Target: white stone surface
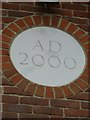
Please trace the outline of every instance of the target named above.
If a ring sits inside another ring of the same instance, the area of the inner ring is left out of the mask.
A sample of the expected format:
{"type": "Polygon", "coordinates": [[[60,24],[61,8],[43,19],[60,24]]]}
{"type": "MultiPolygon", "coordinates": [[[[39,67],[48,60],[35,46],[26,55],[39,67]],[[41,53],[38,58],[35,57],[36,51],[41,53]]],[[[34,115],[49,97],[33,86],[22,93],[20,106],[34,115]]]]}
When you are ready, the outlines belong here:
{"type": "Polygon", "coordinates": [[[84,52],[81,46],[80,45],[73,37],[66,33],[58,29],[57,29],[50,27],[33,27],[35,28],[31,28],[23,32],[16,37],[13,42],[10,49],[10,56],[13,63],[18,72],[24,76],[24,77],[33,82],[41,85],[50,86],[62,86],[68,84],[72,82],[79,77],[83,70],[85,66],[86,60],[84,52]]]}

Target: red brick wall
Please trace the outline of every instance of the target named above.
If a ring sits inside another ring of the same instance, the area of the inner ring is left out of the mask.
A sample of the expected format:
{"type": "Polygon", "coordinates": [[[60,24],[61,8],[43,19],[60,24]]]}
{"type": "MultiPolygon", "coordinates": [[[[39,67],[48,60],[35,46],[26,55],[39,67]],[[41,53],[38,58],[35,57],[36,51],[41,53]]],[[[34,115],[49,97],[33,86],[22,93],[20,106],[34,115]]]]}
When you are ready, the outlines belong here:
{"type": "MultiPolygon", "coordinates": [[[[69,86],[65,86],[61,88],[54,88],[55,96],[54,95],[52,91],[52,88],[46,88],[46,96],[43,95],[44,89],[45,88],[41,86],[37,86],[37,90],[35,95],[36,85],[31,83],[28,87],[29,82],[25,79],[23,80],[22,76],[19,74],[17,72],[12,65],[10,61],[9,54],[10,43],[14,34],[18,34],[21,30],[26,29],[27,25],[29,27],[35,24],[35,26],[39,25],[49,25],[51,17],[52,17],[52,25],[53,27],[57,27],[59,21],[61,18],[61,21],[60,28],[64,30],[64,28],[67,32],[72,35],[75,30],[80,26],[79,31],[78,31],[73,35],[81,41],[83,46],[86,50],[86,54],[88,55],[88,51],[90,50],[88,47],[90,38],[89,40],[88,32],[90,32],[89,28],[90,26],[90,12],[89,14],[90,7],[88,3],[35,3],[4,3],[2,4],[3,12],[2,10],[3,15],[3,19],[2,20],[3,24],[3,28],[7,27],[7,28],[3,30],[3,34],[2,38],[3,40],[2,44],[3,50],[2,49],[3,58],[2,56],[3,68],[2,83],[3,87],[2,100],[3,104],[2,107],[3,111],[2,114],[3,118],[55,118],[62,118],[59,120],[66,119],[73,119],[80,120],[89,119],[90,110],[90,106],[88,101],[90,100],[90,96],[89,92],[90,90],[88,78],[89,78],[90,71],[87,66],[83,74],[80,79],[74,83],[70,84],[69,86]],[[33,21],[28,17],[24,17],[27,16],[31,16],[34,15],[33,17],[33,21]],[[41,22],[41,16],[43,16],[43,24],[41,22]],[[70,25],[67,30],[65,28],[66,28],[69,23],[70,25]],[[9,25],[8,27],[6,26],[9,25]],[[17,73],[16,75],[14,74],[17,73]]],[[[88,58],[88,64],[90,60],[88,58]]]]}

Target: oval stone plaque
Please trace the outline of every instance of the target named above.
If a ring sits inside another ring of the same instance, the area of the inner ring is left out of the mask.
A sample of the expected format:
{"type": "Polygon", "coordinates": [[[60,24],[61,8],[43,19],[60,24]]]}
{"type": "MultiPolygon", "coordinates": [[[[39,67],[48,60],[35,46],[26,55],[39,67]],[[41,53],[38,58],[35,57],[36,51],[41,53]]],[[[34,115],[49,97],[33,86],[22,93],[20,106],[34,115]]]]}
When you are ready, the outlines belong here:
{"type": "Polygon", "coordinates": [[[50,27],[33,27],[35,28],[31,28],[23,32],[16,37],[13,42],[10,49],[10,56],[13,64],[19,73],[27,79],[35,83],[46,86],[61,86],[66,85],[72,82],[78,78],[83,71],[85,66],[86,60],[86,58],[83,50],[79,43],[71,36],[68,34],[58,29],[50,27]]]}

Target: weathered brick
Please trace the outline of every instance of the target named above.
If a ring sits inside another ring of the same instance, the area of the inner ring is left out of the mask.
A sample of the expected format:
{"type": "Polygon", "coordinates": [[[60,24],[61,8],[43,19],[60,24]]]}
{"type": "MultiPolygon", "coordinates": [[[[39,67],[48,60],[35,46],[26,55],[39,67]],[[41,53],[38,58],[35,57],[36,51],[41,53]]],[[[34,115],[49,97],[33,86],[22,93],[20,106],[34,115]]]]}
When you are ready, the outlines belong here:
{"type": "Polygon", "coordinates": [[[28,28],[27,27],[23,20],[21,19],[17,20],[15,23],[22,29],[28,28]]]}
{"type": "Polygon", "coordinates": [[[76,95],[78,93],[81,92],[81,90],[74,82],[70,84],[70,87],[76,95]]]}
{"type": "Polygon", "coordinates": [[[32,111],[32,107],[30,106],[22,105],[8,104],[3,104],[3,111],[11,112],[22,113],[31,113],[32,111]]]}
{"type": "Polygon", "coordinates": [[[16,74],[16,70],[14,69],[10,69],[4,72],[4,73],[7,78],[9,78],[16,74]]]}
{"type": "Polygon", "coordinates": [[[31,17],[25,17],[24,20],[26,24],[30,27],[32,27],[34,24],[31,17]]]}
{"type": "Polygon", "coordinates": [[[47,106],[48,106],[49,102],[48,99],[37,98],[27,97],[21,97],[20,103],[23,104],[34,105],[47,106]]]}
{"type": "Polygon", "coordinates": [[[36,84],[30,83],[31,84],[27,87],[26,91],[29,95],[33,96],[35,92],[36,88],[36,84]]]}
{"type": "Polygon", "coordinates": [[[17,33],[18,32],[20,32],[20,28],[14,23],[13,23],[8,26],[11,30],[12,30],[17,33]]]}
{"type": "Polygon", "coordinates": [[[9,38],[9,37],[4,35],[3,33],[2,36],[2,41],[9,43],[11,42],[11,38],[9,38]]]}
{"type": "Polygon", "coordinates": [[[65,30],[66,28],[69,23],[70,22],[64,19],[62,19],[59,27],[60,27],[60,28],[65,30]]]}
{"type": "Polygon", "coordinates": [[[72,100],[73,101],[69,100],[58,100],[52,99],[51,102],[51,106],[63,108],[75,108],[79,109],[80,105],[79,102],[72,100]]]}
{"type": "Polygon", "coordinates": [[[27,79],[24,79],[17,85],[20,89],[25,90],[25,89],[27,86],[29,82],[27,79]]]}
{"type": "Polygon", "coordinates": [[[17,17],[22,17],[31,15],[33,14],[29,12],[17,11],[8,11],[8,15],[10,16],[17,17]]]}
{"type": "Polygon", "coordinates": [[[50,16],[43,16],[43,25],[48,26],[50,25],[50,18],[51,20],[50,16]]]}
{"type": "Polygon", "coordinates": [[[74,24],[72,22],[67,29],[67,33],[68,32],[72,34],[79,28],[74,24]]]}
{"type": "Polygon", "coordinates": [[[4,118],[7,119],[11,119],[12,118],[17,119],[18,117],[18,113],[12,112],[7,112],[9,111],[5,112],[3,110],[2,115],[3,120],[4,118]]]}
{"type": "Polygon", "coordinates": [[[81,108],[84,109],[89,109],[90,111],[90,102],[89,101],[87,102],[81,102],[81,108]]]}
{"type": "Polygon", "coordinates": [[[62,109],[50,107],[41,107],[37,106],[39,107],[34,107],[34,113],[39,114],[52,115],[56,115],[63,116],[63,113],[62,109]]]}
{"type": "Polygon", "coordinates": [[[90,37],[87,35],[84,36],[79,39],[82,44],[83,44],[90,41],[90,37]]]}
{"type": "Polygon", "coordinates": [[[37,86],[37,89],[35,95],[40,97],[44,97],[44,95],[45,87],[41,86],[37,86]]]}
{"type": "Polygon", "coordinates": [[[63,98],[64,96],[62,92],[61,88],[55,87],[54,89],[55,93],[55,97],[58,98],[63,98]]]}
{"type": "Polygon", "coordinates": [[[40,15],[36,16],[33,16],[33,18],[35,25],[41,25],[42,23],[42,19],[40,15]]]}
{"type": "Polygon", "coordinates": [[[10,57],[6,55],[4,56],[3,54],[2,59],[2,63],[9,62],[10,61],[10,57]]]}
{"type": "Polygon", "coordinates": [[[49,115],[42,115],[36,114],[24,113],[20,113],[19,117],[20,115],[20,118],[25,119],[31,119],[29,118],[34,119],[32,118],[38,119],[42,119],[40,118],[44,119],[45,117],[45,119],[49,118],[49,115]]]}
{"type": "Polygon", "coordinates": [[[85,32],[80,29],[78,30],[73,34],[76,38],[80,38],[81,36],[85,35],[85,32]]]}
{"type": "Polygon", "coordinates": [[[75,117],[88,117],[88,115],[90,111],[84,110],[71,109],[67,109],[69,110],[65,110],[65,116],[72,117],[70,116],[75,117]]]}
{"type": "Polygon", "coordinates": [[[12,64],[10,63],[3,63],[2,65],[2,69],[5,70],[12,68],[13,68],[12,64]]]}
{"type": "Polygon", "coordinates": [[[53,88],[47,87],[46,88],[46,93],[45,97],[48,98],[54,98],[53,88]]]}
{"type": "Polygon", "coordinates": [[[71,90],[66,86],[63,86],[62,89],[63,90],[66,97],[72,96],[73,94],[71,90]]]}
{"type": "Polygon", "coordinates": [[[59,22],[60,18],[60,16],[53,16],[52,19],[51,25],[54,27],[58,27],[59,22]]]}
{"type": "Polygon", "coordinates": [[[13,4],[9,3],[5,3],[5,1],[2,5],[3,10],[4,9],[15,10],[19,10],[19,4],[15,4],[11,3],[13,4]]]}
{"type": "Polygon", "coordinates": [[[19,74],[16,74],[16,75],[10,78],[10,81],[14,83],[15,84],[16,84],[21,80],[24,78],[19,74]]]}
{"type": "Polygon", "coordinates": [[[2,98],[2,103],[7,103],[14,104],[18,104],[19,102],[19,98],[15,96],[11,96],[3,95],[2,98]]]}
{"type": "Polygon", "coordinates": [[[74,4],[70,3],[66,2],[68,3],[62,3],[62,8],[64,9],[77,10],[81,10],[86,11],[86,6],[85,6],[81,4],[74,4]]]}
{"type": "Polygon", "coordinates": [[[11,86],[7,86],[5,87],[4,88],[4,93],[9,94],[10,94],[23,95],[25,93],[23,91],[15,87],[11,86]]]}
{"type": "Polygon", "coordinates": [[[3,30],[3,34],[4,34],[10,37],[14,37],[15,35],[15,33],[10,30],[7,28],[3,30]]]}
{"type": "Polygon", "coordinates": [[[6,49],[10,49],[8,48],[10,47],[8,43],[2,42],[2,48],[6,49]]]}

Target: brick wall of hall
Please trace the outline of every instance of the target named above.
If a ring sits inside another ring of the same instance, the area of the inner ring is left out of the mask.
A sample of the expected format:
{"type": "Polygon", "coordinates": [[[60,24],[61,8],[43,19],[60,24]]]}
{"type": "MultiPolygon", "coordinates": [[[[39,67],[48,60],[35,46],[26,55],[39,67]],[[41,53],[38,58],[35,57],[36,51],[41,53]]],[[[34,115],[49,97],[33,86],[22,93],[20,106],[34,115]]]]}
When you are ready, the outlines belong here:
{"type": "MultiPolygon", "coordinates": [[[[2,77],[0,77],[1,80],[2,78],[2,84],[3,88],[2,93],[2,115],[3,119],[6,118],[56,118],[60,118],[60,120],[68,119],[85,120],[89,119],[90,113],[90,92],[89,81],[90,69],[87,67],[82,78],[81,77],[82,81],[84,79],[86,81],[78,83],[75,83],[75,85],[70,85],[71,89],[68,89],[66,87],[62,88],[64,92],[64,96],[63,98],[63,93],[59,93],[59,91],[55,89],[56,97],[53,94],[53,93],[50,88],[46,88],[47,94],[46,92],[46,97],[41,97],[42,95],[43,94],[43,88],[38,89],[37,94],[35,95],[31,94],[27,94],[22,90],[26,90],[25,89],[26,84],[28,84],[28,81],[19,81],[19,88],[17,87],[17,83],[15,86],[12,81],[12,80],[10,82],[9,78],[12,79],[12,75],[12,73],[14,77],[15,69],[12,69],[10,65],[7,61],[9,60],[7,51],[9,48],[8,42],[9,43],[11,39],[12,33],[11,36],[8,36],[8,33],[4,31],[4,34],[2,38],[4,42],[3,43],[4,48],[2,52],[3,52],[4,55],[2,59],[3,65],[3,72],[2,77]],[[41,96],[38,96],[39,91],[42,91],[42,93],[40,93],[41,96]],[[70,90],[71,90],[72,94],[70,94],[70,90]],[[75,95],[72,91],[75,91],[75,95]]],[[[13,22],[13,24],[15,20],[15,22],[14,26],[9,29],[9,30],[14,28],[16,23],[19,25],[17,21],[22,18],[26,16],[39,16],[46,15],[45,24],[47,24],[50,18],[46,16],[52,15],[55,17],[53,20],[54,27],[57,23],[58,19],[64,18],[64,27],[67,22],[68,21],[74,25],[78,26],[82,31],[86,34],[90,33],[90,7],[89,3],[75,3],[65,3],[67,2],[59,3],[40,3],[28,2],[30,3],[21,2],[13,3],[15,2],[11,2],[7,3],[2,3],[2,18],[3,28],[5,31],[5,28],[13,22]]],[[[87,43],[90,42],[89,39],[81,37],[83,41],[84,45],[88,46],[89,47],[87,43]]],[[[31,85],[30,91],[34,93],[35,91],[35,86],[31,85]]],[[[40,21],[38,19],[39,17],[35,17],[32,19],[36,20],[37,25],[40,21]]],[[[16,81],[22,77],[20,76],[16,76],[13,80],[16,81]]],[[[21,26],[17,27],[16,31],[17,30],[24,26],[25,21],[21,26]]],[[[28,19],[24,19],[28,25],[28,19]]],[[[80,30],[79,34],[83,34],[80,30]]],[[[90,49],[88,49],[87,53],[88,53],[90,49]]]]}

